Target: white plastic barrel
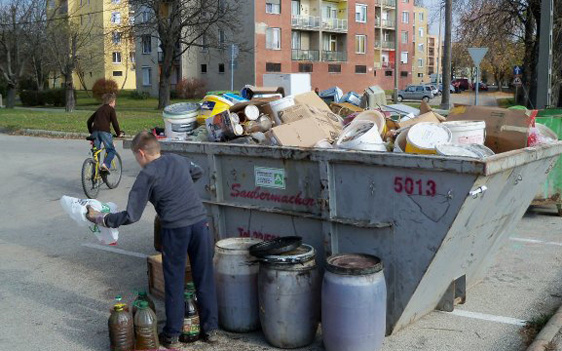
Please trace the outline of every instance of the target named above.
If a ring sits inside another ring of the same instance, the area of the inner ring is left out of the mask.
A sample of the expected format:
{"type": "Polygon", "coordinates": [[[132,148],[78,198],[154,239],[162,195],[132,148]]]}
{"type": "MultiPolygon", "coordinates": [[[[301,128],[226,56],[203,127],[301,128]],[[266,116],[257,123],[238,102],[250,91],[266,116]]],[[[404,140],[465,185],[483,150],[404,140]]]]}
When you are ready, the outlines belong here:
{"type": "Polygon", "coordinates": [[[324,344],[326,351],[376,351],[381,350],[386,330],[386,306],[387,292],[382,263],[380,259],[374,256],[361,254],[338,254],[328,258],[322,286],[322,332],[324,344]]]}
{"type": "Polygon", "coordinates": [[[197,115],[198,115],[200,106],[196,103],[176,103],[166,107],[163,112],[163,117],[165,124],[165,133],[168,138],[172,140],[186,140],[188,134],[192,133],[197,126],[197,115]]]}
{"type": "Polygon", "coordinates": [[[451,131],[452,135],[452,144],[484,144],[485,138],[485,131],[486,125],[484,121],[452,121],[441,123],[445,126],[451,131]]]}
{"type": "Polygon", "coordinates": [[[262,241],[258,239],[248,238],[230,238],[218,241],[215,246],[214,263],[219,313],[219,324],[223,329],[234,332],[250,332],[260,328],[260,324],[258,308],[258,289],[257,282],[259,265],[255,258],[249,254],[249,247],[262,241]]]}

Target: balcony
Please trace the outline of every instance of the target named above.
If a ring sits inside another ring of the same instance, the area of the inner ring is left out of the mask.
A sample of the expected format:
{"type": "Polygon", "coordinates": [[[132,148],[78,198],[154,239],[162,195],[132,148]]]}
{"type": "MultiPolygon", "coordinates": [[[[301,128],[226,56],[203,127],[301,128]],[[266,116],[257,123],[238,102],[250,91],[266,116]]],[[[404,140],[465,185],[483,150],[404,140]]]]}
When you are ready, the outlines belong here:
{"type": "Polygon", "coordinates": [[[347,19],[327,18],[323,18],[322,21],[322,29],[326,31],[337,32],[347,32],[348,28],[348,23],[347,19]]]}
{"type": "Polygon", "coordinates": [[[394,69],[395,67],[394,62],[392,62],[384,61],[386,62],[382,62],[382,68],[387,70],[394,69]]]}
{"type": "Polygon", "coordinates": [[[323,51],[322,54],[322,60],[326,62],[328,62],[347,61],[346,52],[330,51],[323,51]]]}
{"type": "Polygon", "coordinates": [[[395,20],[393,19],[383,19],[382,22],[382,27],[389,28],[395,29],[395,20]]]}
{"type": "Polygon", "coordinates": [[[395,49],[395,45],[394,41],[383,41],[382,44],[382,48],[385,49],[389,50],[393,50],[395,49]]]}
{"type": "Polygon", "coordinates": [[[292,15],[291,19],[292,25],[293,28],[300,29],[315,30],[320,28],[320,19],[319,17],[303,15],[292,15]]]}
{"type": "Polygon", "coordinates": [[[378,17],[376,17],[375,20],[375,25],[376,27],[380,27],[381,25],[381,19],[378,17]]]}
{"type": "Polygon", "coordinates": [[[396,6],[396,0],[382,0],[382,6],[390,7],[395,8],[396,6]]]}
{"type": "Polygon", "coordinates": [[[292,60],[295,61],[319,61],[319,51],[317,50],[307,50],[293,49],[292,52],[292,60]]]}

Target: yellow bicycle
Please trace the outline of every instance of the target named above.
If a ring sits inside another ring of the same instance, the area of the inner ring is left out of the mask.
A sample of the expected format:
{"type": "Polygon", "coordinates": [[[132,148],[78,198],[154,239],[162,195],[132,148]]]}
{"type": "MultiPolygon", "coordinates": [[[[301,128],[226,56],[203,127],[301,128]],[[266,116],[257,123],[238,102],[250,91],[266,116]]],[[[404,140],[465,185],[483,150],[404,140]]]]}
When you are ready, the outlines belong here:
{"type": "Polygon", "coordinates": [[[107,154],[102,152],[106,150],[103,148],[98,149],[95,145],[93,137],[90,136],[85,139],[90,141],[91,147],[91,157],[89,157],[83,162],[81,175],[82,185],[84,191],[87,197],[93,199],[97,197],[102,183],[105,183],[109,189],[114,189],[119,185],[122,175],[122,161],[120,155],[116,152],[108,172],[101,171],[100,166],[107,154]]]}

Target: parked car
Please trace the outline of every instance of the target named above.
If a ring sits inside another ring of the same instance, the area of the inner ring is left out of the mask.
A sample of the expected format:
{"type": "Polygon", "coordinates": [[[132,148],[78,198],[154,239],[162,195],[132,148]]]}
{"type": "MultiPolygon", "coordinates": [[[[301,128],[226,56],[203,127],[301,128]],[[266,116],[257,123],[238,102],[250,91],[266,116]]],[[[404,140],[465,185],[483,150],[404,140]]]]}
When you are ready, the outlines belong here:
{"type": "MultiPolygon", "coordinates": [[[[456,90],[455,88],[452,84],[450,85],[449,86],[450,93],[454,93],[457,92],[457,88],[456,90]]],[[[440,84],[439,87],[439,93],[441,96],[443,89],[443,84],[440,84]]]]}
{"type": "Polygon", "coordinates": [[[439,90],[435,85],[428,85],[431,87],[432,91],[432,92],[435,96],[439,96],[441,94],[439,90]]]}
{"type": "Polygon", "coordinates": [[[470,89],[470,85],[471,86],[467,78],[457,78],[452,81],[453,86],[457,86],[458,84],[459,89],[463,91],[470,89]]]}
{"type": "Polygon", "coordinates": [[[407,100],[422,100],[426,102],[435,97],[430,86],[426,85],[408,85],[406,89],[398,91],[398,101],[407,100]]]}
{"type": "MultiPolygon", "coordinates": [[[[488,91],[489,88],[488,88],[487,84],[486,84],[482,82],[480,82],[479,89],[481,91],[488,91]]],[[[475,90],[476,88],[476,84],[472,84],[471,88],[473,89],[471,90],[475,90]]]]}

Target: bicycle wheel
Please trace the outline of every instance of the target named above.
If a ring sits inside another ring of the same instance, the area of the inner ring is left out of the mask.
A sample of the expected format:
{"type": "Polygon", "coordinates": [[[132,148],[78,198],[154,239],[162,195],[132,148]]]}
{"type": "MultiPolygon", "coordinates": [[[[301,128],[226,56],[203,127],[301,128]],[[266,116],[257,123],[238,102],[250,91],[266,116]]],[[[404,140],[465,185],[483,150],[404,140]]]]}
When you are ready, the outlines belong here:
{"type": "Polygon", "coordinates": [[[108,188],[112,189],[116,188],[119,184],[122,177],[122,163],[120,155],[117,152],[111,163],[110,170],[109,174],[104,172],[102,173],[102,177],[108,188]]]}
{"type": "Polygon", "coordinates": [[[93,159],[89,158],[84,161],[82,168],[81,177],[82,185],[84,192],[87,197],[92,199],[96,198],[99,192],[100,185],[101,179],[96,178],[96,164],[93,159]]]}

